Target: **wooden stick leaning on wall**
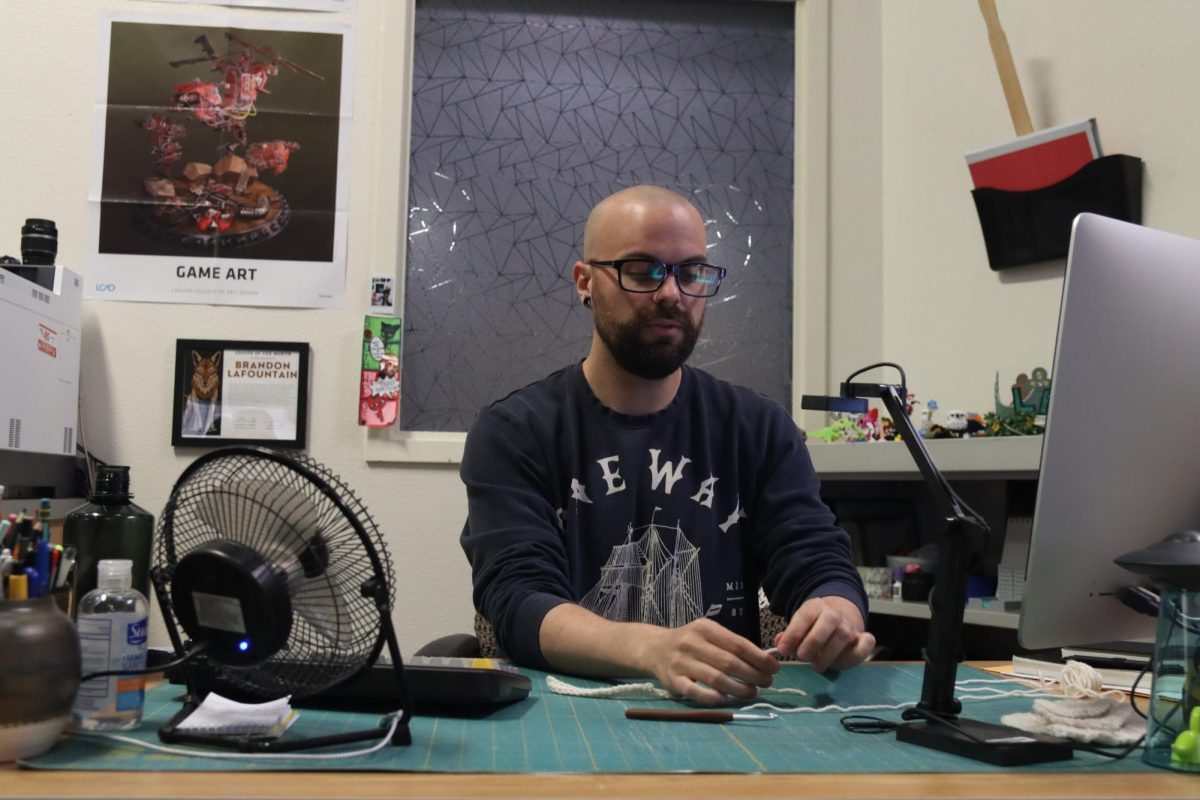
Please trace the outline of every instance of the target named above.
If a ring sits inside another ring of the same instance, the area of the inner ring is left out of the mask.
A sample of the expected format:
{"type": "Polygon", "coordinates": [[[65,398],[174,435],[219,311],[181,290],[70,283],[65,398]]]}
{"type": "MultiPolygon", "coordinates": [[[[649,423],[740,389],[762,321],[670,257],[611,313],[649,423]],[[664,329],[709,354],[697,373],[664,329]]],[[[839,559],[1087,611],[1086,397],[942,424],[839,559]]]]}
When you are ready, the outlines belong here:
{"type": "Polygon", "coordinates": [[[1033,133],[1033,128],[1006,36],[1001,26],[994,0],[979,0],[979,6],[987,26],[989,41],[1017,136],[1033,133]]]}

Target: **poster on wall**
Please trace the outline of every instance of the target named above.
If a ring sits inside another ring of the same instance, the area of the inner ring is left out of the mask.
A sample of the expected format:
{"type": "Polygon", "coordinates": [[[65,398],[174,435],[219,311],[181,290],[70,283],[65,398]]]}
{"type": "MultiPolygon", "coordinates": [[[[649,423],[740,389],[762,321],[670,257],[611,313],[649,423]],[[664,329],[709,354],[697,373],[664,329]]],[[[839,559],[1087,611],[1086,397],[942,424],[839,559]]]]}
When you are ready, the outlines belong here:
{"type": "Polygon", "coordinates": [[[92,174],[89,188],[90,226],[85,297],[92,299],[321,308],[341,306],[344,290],[353,55],[352,30],[347,26],[294,20],[256,19],[224,13],[202,18],[161,15],[107,15],[103,21],[95,108],[92,174]]]}
{"type": "Polygon", "coordinates": [[[277,9],[291,9],[313,11],[327,11],[340,12],[357,10],[357,0],[155,0],[159,2],[167,2],[212,5],[247,7],[259,7],[277,9]]]}

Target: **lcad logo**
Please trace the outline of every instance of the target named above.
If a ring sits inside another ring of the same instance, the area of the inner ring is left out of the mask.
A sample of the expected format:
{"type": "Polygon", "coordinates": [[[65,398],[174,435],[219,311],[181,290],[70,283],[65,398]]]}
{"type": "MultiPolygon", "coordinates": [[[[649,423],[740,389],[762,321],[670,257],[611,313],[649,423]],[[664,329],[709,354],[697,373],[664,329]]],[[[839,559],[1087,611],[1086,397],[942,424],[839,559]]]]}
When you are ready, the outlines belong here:
{"type": "Polygon", "coordinates": [[[116,289],[116,285],[112,283],[95,283],[95,291],[100,292],[114,292],[116,289]]]}

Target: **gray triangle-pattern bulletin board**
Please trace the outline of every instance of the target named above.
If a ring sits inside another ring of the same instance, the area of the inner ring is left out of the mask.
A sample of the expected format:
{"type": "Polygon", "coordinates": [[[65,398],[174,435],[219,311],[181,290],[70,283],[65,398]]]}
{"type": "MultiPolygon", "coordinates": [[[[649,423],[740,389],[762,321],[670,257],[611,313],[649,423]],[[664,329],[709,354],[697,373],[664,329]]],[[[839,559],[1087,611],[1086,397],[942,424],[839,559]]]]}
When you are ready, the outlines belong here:
{"type": "Polygon", "coordinates": [[[408,430],[467,431],[479,408],[586,355],[592,319],[578,304],[568,273],[579,253],[585,216],[597,199],[636,182],[660,184],[690,196],[708,222],[709,260],[731,270],[717,297],[709,302],[704,331],[690,363],[790,405],[791,373],[794,81],[794,8],[786,2],[622,2],[583,0],[418,0],[416,7],[404,316],[401,427],[408,430]]]}

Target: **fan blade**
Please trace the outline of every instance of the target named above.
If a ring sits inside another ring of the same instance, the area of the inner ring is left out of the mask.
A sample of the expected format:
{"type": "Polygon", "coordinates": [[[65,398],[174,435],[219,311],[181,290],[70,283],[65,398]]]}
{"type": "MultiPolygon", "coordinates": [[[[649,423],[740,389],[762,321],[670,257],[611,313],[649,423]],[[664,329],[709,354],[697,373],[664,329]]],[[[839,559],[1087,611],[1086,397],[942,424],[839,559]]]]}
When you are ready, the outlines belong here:
{"type": "Polygon", "coordinates": [[[225,482],[218,490],[203,493],[195,503],[197,516],[214,530],[218,537],[230,539],[253,547],[293,577],[298,572],[311,577],[324,571],[328,561],[320,533],[321,525],[316,506],[310,498],[296,488],[271,481],[242,479],[225,482]]]}

